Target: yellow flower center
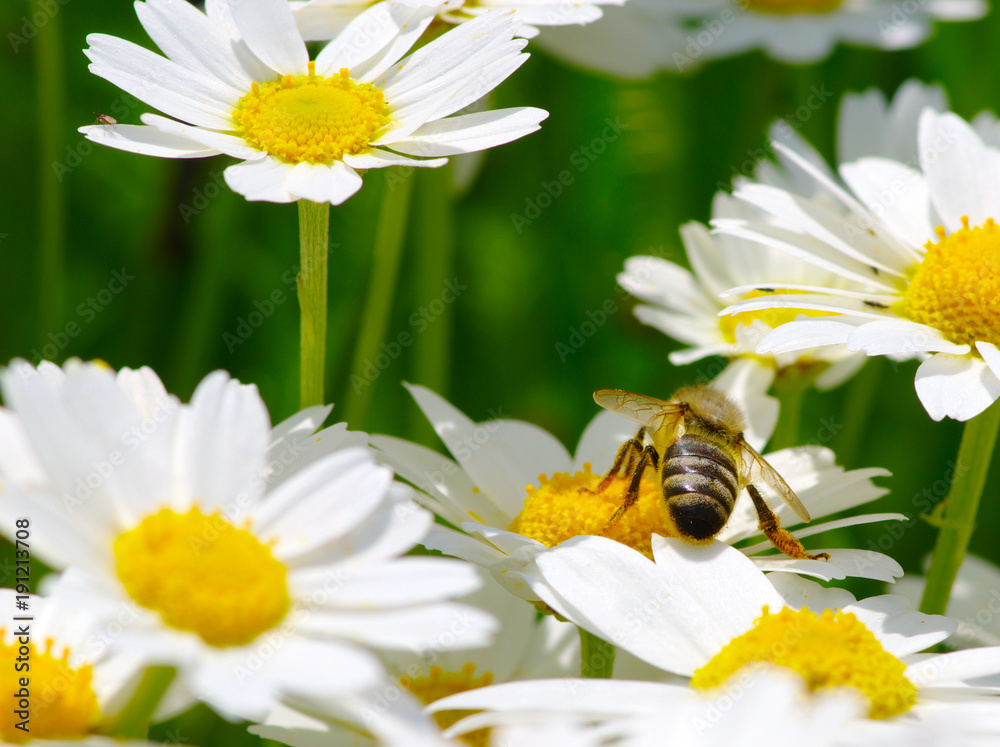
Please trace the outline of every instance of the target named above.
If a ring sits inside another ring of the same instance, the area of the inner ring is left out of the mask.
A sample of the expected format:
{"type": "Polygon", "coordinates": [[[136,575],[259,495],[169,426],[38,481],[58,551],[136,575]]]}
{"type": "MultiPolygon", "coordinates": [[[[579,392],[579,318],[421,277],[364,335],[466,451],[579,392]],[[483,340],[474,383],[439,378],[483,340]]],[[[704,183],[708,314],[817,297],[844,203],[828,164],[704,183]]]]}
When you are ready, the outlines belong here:
{"type": "Polygon", "coordinates": [[[0,680],[4,693],[9,696],[0,713],[0,742],[20,744],[39,739],[71,739],[85,737],[99,725],[100,711],[97,698],[92,688],[92,670],[90,664],[75,668],[68,664],[69,652],[66,648],[57,656],[52,651],[53,641],[46,641],[45,651],[40,651],[31,641],[23,645],[15,638],[11,644],[0,644],[0,680]],[[28,684],[22,684],[21,678],[27,678],[28,684]]]}
{"type": "Polygon", "coordinates": [[[196,633],[209,645],[221,647],[247,644],[282,621],[289,608],[290,600],[286,580],[286,569],[250,531],[233,527],[220,513],[205,515],[196,507],[184,515],[165,509],[146,518],[135,528],[121,535],[114,543],[117,574],[131,597],[140,605],[160,613],[167,626],[196,633]]]}
{"type": "MultiPolygon", "coordinates": [[[[444,697],[490,685],[494,679],[492,673],[487,672],[478,677],[474,676],[475,665],[467,662],[458,673],[443,672],[440,667],[435,666],[431,667],[429,676],[414,678],[404,676],[400,678],[400,683],[425,705],[432,703],[444,697]]],[[[433,717],[442,730],[451,726],[463,718],[476,712],[465,710],[450,710],[435,713],[433,717]]],[[[463,735],[459,740],[475,747],[486,747],[489,742],[490,729],[480,729],[463,735]]]]}
{"type": "Polygon", "coordinates": [[[253,82],[251,91],[240,99],[233,114],[237,134],[249,144],[287,163],[331,164],[346,154],[357,154],[370,148],[374,134],[390,121],[389,109],[384,100],[383,92],[370,84],[356,84],[351,81],[345,67],[338,77],[327,78],[316,76],[314,62],[309,62],[309,75],[301,76],[287,75],[276,81],[261,83],[253,82]]]}
{"type": "Polygon", "coordinates": [[[948,339],[959,344],[972,344],[978,340],[1000,344],[1000,228],[992,218],[986,220],[983,226],[970,228],[968,218],[962,217],[963,227],[949,236],[941,225],[935,230],[941,241],[935,244],[928,241],[926,257],[916,268],[898,308],[899,312],[911,320],[937,329],[948,339]]]}
{"type": "MultiPolygon", "coordinates": [[[[534,539],[551,548],[572,537],[580,535],[600,535],[613,514],[621,505],[630,480],[617,476],[606,489],[599,493],[595,492],[603,477],[592,473],[590,464],[584,464],[584,472],[572,474],[556,473],[549,478],[540,474],[541,487],[527,486],[527,496],[523,510],[509,526],[508,530],[534,539]]],[[[651,534],[656,533],[665,536],[676,535],[669,528],[662,505],[658,481],[653,470],[647,470],[643,477],[637,502],[615,522],[606,535],[641,552],[652,559],[651,534]]]]}
{"type": "Polygon", "coordinates": [[[841,6],[843,0],[735,0],[747,10],[763,13],[780,14],[820,14],[833,12],[841,6]]]}
{"type": "Polygon", "coordinates": [[[875,636],[852,614],[827,610],[818,616],[804,608],[798,611],[785,608],[772,615],[765,606],[763,615],[756,621],[753,629],[729,642],[709,663],[695,672],[690,685],[699,688],[711,688],[719,685],[745,665],[759,665],[766,662],[791,669],[802,676],[809,690],[815,692],[828,688],[849,687],[861,692],[870,702],[870,718],[885,719],[908,711],[916,702],[916,687],[904,676],[905,664],[884,649],[875,636]]]}
{"type": "MultiPolygon", "coordinates": [[[[742,312],[734,315],[719,317],[720,325],[723,335],[727,342],[736,343],[736,329],[741,324],[750,325],[755,321],[761,321],[773,328],[795,320],[800,316],[826,316],[830,313],[793,308],[769,308],[758,310],[742,312]]],[[[765,296],[776,295],[794,294],[799,292],[785,289],[767,290],[758,290],[748,292],[742,300],[748,300],[765,296]]]]}

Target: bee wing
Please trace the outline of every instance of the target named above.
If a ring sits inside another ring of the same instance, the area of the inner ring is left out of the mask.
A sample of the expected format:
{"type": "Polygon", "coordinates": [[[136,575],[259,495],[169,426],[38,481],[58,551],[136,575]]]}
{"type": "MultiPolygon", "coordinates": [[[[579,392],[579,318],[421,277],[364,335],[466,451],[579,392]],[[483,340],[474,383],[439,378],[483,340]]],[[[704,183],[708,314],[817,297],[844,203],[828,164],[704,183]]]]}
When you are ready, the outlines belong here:
{"type": "Polygon", "coordinates": [[[673,439],[686,411],[686,406],[680,403],[668,401],[619,389],[599,389],[593,394],[595,402],[604,408],[634,420],[645,426],[660,448],[665,448],[673,439]]]}
{"type": "Polygon", "coordinates": [[[759,453],[743,440],[742,445],[742,455],[750,461],[749,475],[752,482],[756,482],[758,478],[771,488],[791,509],[801,521],[809,522],[811,518],[807,510],[795,493],[781,476],[759,453]]]}

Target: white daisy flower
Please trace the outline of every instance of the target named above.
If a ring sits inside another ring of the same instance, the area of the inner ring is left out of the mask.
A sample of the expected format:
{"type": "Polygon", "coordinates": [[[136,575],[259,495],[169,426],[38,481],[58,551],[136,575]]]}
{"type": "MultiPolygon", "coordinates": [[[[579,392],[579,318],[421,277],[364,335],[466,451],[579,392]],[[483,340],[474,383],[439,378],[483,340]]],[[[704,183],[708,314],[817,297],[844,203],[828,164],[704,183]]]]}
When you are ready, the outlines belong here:
{"type": "Polygon", "coordinates": [[[101,735],[101,731],[111,726],[129,700],[142,672],[141,663],[126,655],[112,653],[97,643],[105,632],[99,615],[87,605],[81,605],[63,593],[63,583],[58,582],[49,585],[49,595],[18,594],[14,589],[0,588],[0,605],[8,619],[0,630],[0,658],[3,662],[4,691],[10,696],[0,721],[0,744],[78,745],[85,747],[109,747],[113,745],[150,745],[145,741],[120,742],[101,735]]]}
{"type": "Polygon", "coordinates": [[[931,744],[970,744],[1000,737],[1000,688],[985,685],[980,679],[1000,671],[1000,647],[931,655],[918,653],[946,639],[957,628],[954,619],[917,613],[897,594],[858,600],[842,589],[828,588],[789,574],[764,574],[741,553],[721,543],[696,547],[675,539],[654,538],[655,563],[631,549],[603,537],[577,537],[539,558],[539,571],[547,583],[548,602],[556,610],[582,620],[587,629],[659,667],[691,678],[688,684],[605,681],[588,698],[575,691],[569,706],[567,680],[512,683],[457,695],[432,704],[431,709],[493,709],[470,716],[455,725],[452,735],[522,717],[525,711],[560,710],[588,720],[663,715],[691,697],[691,689],[728,698],[729,706],[746,695],[762,672],[773,668],[796,675],[800,686],[812,692],[851,691],[865,706],[841,730],[835,744],[909,743],[921,734],[950,735],[952,742],[936,740],[931,744]]]}
{"type": "MultiPolygon", "coordinates": [[[[604,493],[592,493],[623,443],[635,435],[635,423],[611,412],[600,413],[584,431],[573,459],[557,439],[533,424],[515,420],[495,420],[477,424],[428,389],[410,385],[409,390],[457,462],[421,446],[389,436],[372,436],[372,441],[400,476],[424,491],[418,499],[459,530],[437,525],[423,544],[490,569],[493,577],[518,597],[535,602],[540,598],[532,586],[537,580],[536,560],[550,548],[575,535],[600,533],[619,505],[627,482],[619,477],[604,493]]],[[[832,451],[819,447],[787,449],[766,456],[816,519],[873,500],[887,492],[870,481],[889,473],[880,469],[846,471],[835,465],[832,451]]],[[[760,567],[805,573],[827,579],[856,575],[889,581],[903,572],[896,562],[877,553],[847,549],[829,550],[830,560],[794,560],[783,556],[754,555],[760,567]]],[[[765,432],[750,433],[748,439],[759,449],[777,420],[776,404],[764,394],[768,382],[759,367],[736,363],[714,383],[742,403],[751,423],[764,423],[765,432]]],[[[649,554],[651,533],[668,533],[656,477],[649,471],[637,502],[609,531],[609,536],[649,554]]],[[[749,499],[740,500],[719,538],[730,543],[760,536],[757,516],[749,499]]],[[[822,523],[791,533],[800,538],[837,527],[903,517],[898,514],[872,514],[822,523]]],[[[785,506],[775,510],[785,525],[797,521],[785,506]]],[[[745,550],[755,554],[772,546],[766,540],[745,550]]]]}
{"type": "MultiPolygon", "coordinates": [[[[626,0],[468,0],[387,0],[411,8],[427,7],[435,9],[439,19],[447,24],[461,24],[491,11],[515,10],[523,24],[517,34],[525,39],[537,37],[541,27],[589,24],[602,18],[602,5],[622,6],[626,0]]],[[[357,0],[293,0],[291,4],[300,33],[308,41],[324,41],[333,38],[355,18],[369,7],[368,3],[357,0]]]]}
{"type": "Polygon", "coordinates": [[[606,6],[601,22],[582,26],[567,26],[549,27],[532,42],[554,56],[575,66],[596,72],[632,79],[649,77],[659,70],[677,70],[676,55],[683,54],[687,42],[683,28],[667,3],[662,0],[629,0],[621,6],[606,6]]]}
{"type": "MultiPolygon", "coordinates": [[[[681,366],[716,354],[732,358],[742,357],[766,368],[768,372],[806,369],[816,372],[816,386],[823,389],[838,385],[855,373],[865,360],[864,354],[850,352],[843,346],[762,357],[755,352],[762,338],[776,326],[794,319],[797,313],[774,309],[732,316],[720,316],[719,312],[729,304],[719,297],[730,288],[785,282],[842,287],[847,283],[834,274],[763,245],[732,236],[711,234],[706,226],[690,221],[679,229],[692,271],[659,257],[639,256],[626,259],[625,271],[616,278],[622,287],[645,303],[635,307],[635,314],[641,321],[691,346],[669,354],[670,363],[681,366]]],[[[723,193],[717,193],[713,201],[712,217],[723,220],[748,220],[761,217],[752,208],[723,193]]],[[[755,298],[760,292],[752,291],[746,296],[755,298]]]]}
{"type": "MultiPolygon", "coordinates": [[[[469,698],[486,704],[483,721],[501,723],[490,730],[507,740],[497,743],[519,747],[550,744],[535,738],[537,734],[552,730],[565,736],[557,744],[576,745],[654,746],[668,744],[674,747],[765,747],[776,744],[806,744],[819,746],[844,744],[843,733],[865,712],[862,701],[848,692],[836,691],[810,694],[798,678],[779,671],[763,670],[752,676],[741,677],[738,684],[714,693],[649,682],[590,679],[541,681],[492,686],[469,698]],[[638,705],[629,705],[633,697],[639,699],[638,705]]],[[[457,736],[471,728],[472,716],[449,731],[457,736]]],[[[446,702],[462,702],[466,697],[460,696],[446,702]]]]}
{"type": "MultiPolygon", "coordinates": [[[[514,600],[495,584],[489,584],[462,601],[492,613],[500,622],[500,632],[490,648],[454,650],[439,648],[381,655],[390,677],[366,693],[330,700],[300,697],[275,709],[261,726],[250,727],[252,733],[297,747],[319,744],[394,745],[430,744],[457,745],[463,741],[446,739],[441,732],[466,714],[425,712],[422,707],[443,697],[500,682],[576,675],[580,667],[580,648],[577,627],[549,616],[539,619],[533,606],[514,600]]],[[[466,735],[475,744],[487,744],[488,732],[466,735]]]]}
{"type": "MultiPolygon", "coordinates": [[[[951,647],[968,648],[985,645],[992,646],[1000,645],[1000,569],[992,562],[968,553],[962,563],[952,586],[947,608],[947,615],[958,620],[958,629],[948,643],[951,647]]],[[[920,604],[926,583],[926,578],[908,574],[898,581],[893,591],[906,596],[915,607],[920,604]]],[[[929,566],[929,555],[924,565],[929,566]]]]}
{"type": "Polygon", "coordinates": [[[913,47],[925,41],[935,21],[964,21],[982,18],[989,6],[982,0],[934,0],[903,3],[892,0],[630,0],[620,8],[608,8],[601,22],[580,28],[573,26],[549,29],[538,38],[541,46],[588,69],[630,78],[648,77],[659,70],[688,71],[709,60],[732,56],[758,47],[777,60],[795,63],[813,63],[827,57],[837,43],[896,50],[913,47]]]}
{"type": "Polygon", "coordinates": [[[691,53],[692,62],[703,55],[705,59],[726,57],[759,47],[775,59],[795,63],[815,62],[828,56],[838,42],[861,46],[895,50],[915,47],[927,38],[935,21],[960,21],[975,20],[985,15],[989,5],[979,0],[932,0],[928,2],[904,4],[889,0],[734,0],[666,0],[668,6],[685,20],[691,30],[689,37],[700,43],[701,54],[691,53]]]}
{"type": "Polygon", "coordinates": [[[287,0],[208,0],[205,14],[184,0],[149,0],[135,4],[140,21],[166,58],[116,37],[99,34],[88,35],[90,70],[168,115],[143,114],[143,125],[89,126],[80,129],[90,140],[123,150],[166,158],[193,158],[224,154],[244,161],[224,170],[226,184],[249,200],[289,202],[301,199],[339,205],[361,188],[363,170],[393,166],[438,167],[450,156],[491,148],[534,132],[548,113],[535,108],[515,108],[449,117],[486,94],[516,70],[529,56],[519,52],[527,42],[514,38],[519,24],[512,13],[490,13],[437,39],[402,60],[434,18],[434,9],[379,3],[358,16],[311,62],[287,0]]]}
{"type": "MultiPolygon", "coordinates": [[[[757,349],[762,354],[779,354],[826,345],[839,345],[871,355],[888,355],[898,360],[916,358],[923,361],[916,374],[917,395],[932,419],[968,420],[986,409],[1000,394],[1000,292],[1000,231],[993,218],[1000,210],[1000,160],[1000,149],[985,142],[975,129],[956,115],[927,109],[918,117],[917,160],[909,163],[869,156],[841,165],[839,172],[846,189],[793,150],[775,144],[820,186],[828,199],[807,198],[764,184],[743,184],[733,193],[769,216],[769,222],[729,221],[716,223],[717,230],[748,238],[815,265],[853,284],[848,291],[834,283],[769,283],[765,291],[784,290],[735,303],[725,313],[758,312],[767,308],[823,316],[793,320],[767,335],[757,349]],[[838,209],[827,208],[828,200],[836,200],[838,209]]],[[[754,288],[746,285],[733,291],[742,295],[754,288]]],[[[980,119],[980,127],[987,128],[990,120],[980,119]]]]}
{"type": "Polygon", "coordinates": [[[303,692],[336,697],[370,686],[382,677],[383,667],[365,647],[416,651],[433,643],[459,619],[465,622],[451,642],[459,648],[486,644],[493,629],[493,618],[473,608],[444,601],[470,592],[481,583],[468,564],[436,558],[399,558],[427,534],[433,518],[411,500],[412,490],[392,480],[392,472],[376,464],[371,448],[355,445],[365,434],[350,434],[341,426],[314,432],[330,409],[315,407],[270,430],[268,413],[256,389],[215,371],[198,386],[189,405],[180,404],[149,369],[116,373],[103,366],[71,361],[64,368],[14,361],[0,376],[6,407],[0,411],[0,470],[5,486],[0,518],[7,537],[14,536],[16,518],[27,516],[45,530],[34,533],[33,552],[65,571],[65,585],[89,605],[102,605],[125,629],[110,645],[142,661],[176,665],[181,687],[228,717],[262,718],[280,695],[303,692]]]}

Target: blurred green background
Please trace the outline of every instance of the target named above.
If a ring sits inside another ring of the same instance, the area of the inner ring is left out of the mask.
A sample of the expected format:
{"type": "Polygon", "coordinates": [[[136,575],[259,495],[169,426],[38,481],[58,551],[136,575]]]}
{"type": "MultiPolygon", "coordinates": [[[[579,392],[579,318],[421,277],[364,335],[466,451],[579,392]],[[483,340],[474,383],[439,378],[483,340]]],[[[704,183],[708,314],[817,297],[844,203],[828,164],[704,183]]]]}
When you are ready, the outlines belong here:
{"type": "MultiPolygon", "coordinates": [[[[687,76],[663,74],[642,82],[619,81],[571,68],[529,44],[533,57],[496,92],[495,106],[539,106],[552,113],[540,132],[488,153],[479,177],[455,206],[455,253],[446,275],[466,288],[373,382],[371,409],[354,428],[434,442],[400,381],[422,382],[414,361],[418,347],[452,337],[445,395],[477,421],[497,413],[535,422],[556,434],[571,450],[596,409],[590,394],[597,387],[618,387],[664,397],[721,361],[674,368],[666,357],[678,344],[636,321],[614,278],[627,256],[654,253],[684,264],[677,226],[689,220],[708,220],[712,194],[763,147],[768,122],[794,111],[817,85],[835,93],[799,130],[828,158],[832,158],[837,105],[843,92],[876,86],[890,94],[910,76],[944,84],[956,112],[968,119],[982,109],[1000,110],[998,17],[974,23],[941,24],[922,48],[893,53],[842,47],[818,66],[788,67],[755,53],[712,63],[687,76]],[[571,356],[556,350],[610,298],[619,309],[571,356]],[[575,178],[529,225],[512,220],[567,168],[575,178]],[[600,136],[608,117],[628,127],[580,172],[578,150],[600,136]]],[[[5,197],[0,203],[0,359],[99,357],[115,367],[151,365],[172,391],[187,399],[200,378],[217,367],[258,385],[276,423],[297,407],[298,315],[292,278],[299,259],[296,206],[247,202],[224,187],[221,175],[232,159],[162,160],[91,146],[75,130],[103,112],[135,125],[146,106],[132,107],[122,116],[122,92],[87,71],[85,35],[102,31],[154,48],[125,0],[68,0],[26,45],[0,44],[0,87],[9,97],[1,112],[5,197]],[[61,288],[41,281],[45,241],[62,244],[61,288]],[[59,90],[40,89],[37,68],[45,44],[58,56],[59,90]],[[284,298],[246,340],[234,343],[256,306],[284,298]],[[60,181],[40,143],[47,127],[56,139],[60,181]],[[56,199],[64,212],[64,233],[41,206],[56,199]],[[108,291],[114,271],[133,277],[118,294],[108,291]],[[46,193],[42,173],[56,191],[46,193]]],[[[961,424],[932,422],[917,401],[912,383],[916,366],[872,358],[855,382],[807,398],[800,434],[807,440],[830,420],[844,425],[830,444],[847,467],[884,466],[894,474],[882,483],[893,491],[871,509],[914,514],[914,498],[943,478],[956,454],[961,424]],[[860,390],[878,392],[870,408],[857,406],[860,390]]],[[[369,172],[362,192],[331,212],[328,398],[340,403],[349,391],[350,363],[372,264],[372,243],[387,172],[369,172]]],[[[417,282],[423,267],[411,223],[386,339],[417,331],[411,317],[438,297],[444,283],[417,282]]],[[[971,550],[999,562],[1000,474],[995,457],[971,550]]],[[[918,520],[887,551],[910,572],[918,570],[935,532],[918,520]]],[[[822,543],[866,548],[885,534],[884,526],[849,529],[822,543]]],[[[24,0],[0,4],[0,28],[18,34],[32,9],[24,0]]],[[[440,175],[419,174],[411,217],[426,216],[419,199],[440,175]]],[[[877,584],[854,583],[855,593],[877,593],[877,584]]]]}

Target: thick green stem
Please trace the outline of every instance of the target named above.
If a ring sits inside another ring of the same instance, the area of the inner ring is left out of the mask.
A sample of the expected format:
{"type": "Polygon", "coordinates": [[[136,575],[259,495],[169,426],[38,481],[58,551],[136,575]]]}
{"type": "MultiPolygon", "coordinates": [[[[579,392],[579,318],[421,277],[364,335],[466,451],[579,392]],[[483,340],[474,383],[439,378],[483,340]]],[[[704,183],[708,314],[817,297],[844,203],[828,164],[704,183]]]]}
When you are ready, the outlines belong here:
{"type": "Polygon", "coordinates": [[[943,508],[942,516],[920,607],[921,611],[930,614],[945,614],[953,583],[964,558],[974,527],[979,504],[1000,426],[1000,404],[994,403],[990,408],[966,423],[961,442],[950,489],[943,508]]]}
{"type": "Polygon", "coordinates": [[[836,429],[833,449],[837,456],[837,463],[849,468],[854,467],[869,430],[871,419],[876,410],[875,403],[886,361],[879,357],[875,357],[868,360],[847,386],[843,399],[842,423],[835,418],[830,419],[836,429]]]}
{"type": "Polygon", "coordinates": [[[118,716],[107,733],[118,738],[129,738],[144,739],[147,735],[154,713],[174,678],[176,671],[172,666],[153,666],[146,669],[135,694],[118,716]]]}
{"type": "Polygon", "coordinates": [[[610,678],[612,675],[616,650],[613,645],[579,627],[581,643],[581,677],[588,678],[610,678]]]}
{"type": "Polygon", "coordinates": [[[794,370],[787,370],[780,373],[773,388],[780,401],[779,417],[774,432],[768,442],[767,451],[771,452],[800,445],[800,436],[803,400],[814,378],[794,370]]]}
{"type": "Polygon", "coordinates": [[[43,0],[34,0],[31,4],[33,16],[48,19],[34,40],[35,60],[37,72],[35,123],[39,136],[38,150],[39,184],[39,213],[37,310],[38,336],[41,343],[48,342],[47,336],[63,324],[64,270],[65,209],[60,178],[52,165],[61,163],[65,130],[65,91],[61,25],[61,8],[43,0]]]}
{"type": "MultiPolygon", "coordinates": [[[[462,289],[462,284],[452,280],[455,248],[454,233],[454,191],[452,187],[452,170],[450,164],[442,168],[424,170],[418,176],[421,188],[415,198],[414,240],[417,265],[414,284],[417,290],[417,301],[421,310],[421,318],[428,324],[414,328],[414,333],[419,335],[414,344],[414,381],[428,387],[443,396],[447,396],[451,358],[452,306],[462,289]]],[[[431,443],[436,438],[429,421],[414,410],[413,434],[416,440],[431,443]]]]}
{"type": "Polygon", "coordinates": [[[379,353],[379,345],[383,341],[396,291],[398,274],[404,241],[414,176],[410,174],[394,182],[387,181],[373,251],[373,267],[351,368],[350,384],[345,399],[344,420],[355,428],[363,428],[377,376],[383,370],[377,366],[375,360],[379,353]]]}
{"type": "Polygon", "coordinates": [[[327,316],[328,276],[329,203],[320,204],[300,199],[298,203],[300,230],[300,269],[297,279],[298,295],[301,313],[300,340],[300,407],[304,408],[325,403],[324,387],[325,376],[327,316]]]}

